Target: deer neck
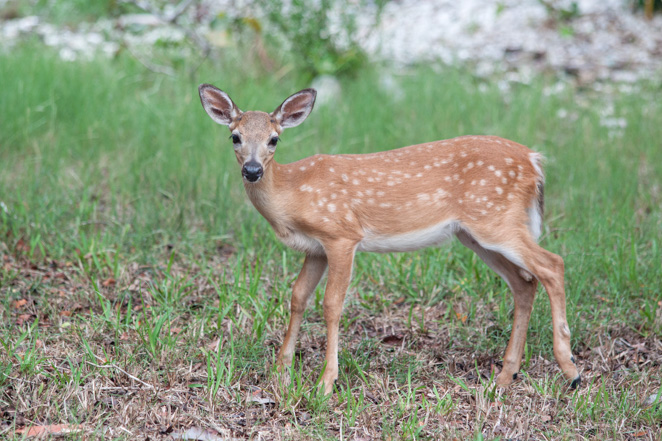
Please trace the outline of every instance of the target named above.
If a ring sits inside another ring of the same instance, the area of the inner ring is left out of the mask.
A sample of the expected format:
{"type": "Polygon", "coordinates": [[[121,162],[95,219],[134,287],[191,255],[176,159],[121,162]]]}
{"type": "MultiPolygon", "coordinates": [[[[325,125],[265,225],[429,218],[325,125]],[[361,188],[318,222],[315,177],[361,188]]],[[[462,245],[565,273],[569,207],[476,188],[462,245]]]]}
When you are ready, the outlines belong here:
{"type": "Polygon", "coordinates": [[[283,182],[282,177],[283,171],[281,165],[273,161],[265,169],[264,175],[257,183],[249,183],[244,180],[244,186],[247,194],[252,203],[258,211],[271,225],[278,235],[286,234],[288,229],[287,224],[288,218],[286,212],[282,207],[281,199],[290,197],[285,190],[279,188],[277,183],[283,182]]]}

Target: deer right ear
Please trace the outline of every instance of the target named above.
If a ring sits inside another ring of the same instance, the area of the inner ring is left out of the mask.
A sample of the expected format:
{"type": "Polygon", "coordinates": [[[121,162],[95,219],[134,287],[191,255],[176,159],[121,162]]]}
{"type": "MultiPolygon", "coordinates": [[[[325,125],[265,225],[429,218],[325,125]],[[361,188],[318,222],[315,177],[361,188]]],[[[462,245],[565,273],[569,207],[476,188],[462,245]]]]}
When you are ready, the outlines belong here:
{"type": "Polygon", "coordinates": [[[288,128],[297,126],[303,122],[309,115],[313,108],[317,92],[313,89],[304,89],[290,96],[271,114],[278,122],[282,128],[288,128]]]}
{"type": "Polygon", "coordinates": [[[199,93],[202,105],[205,110],[212,120],[219,124],[228,126],[232,123],[234,119],[242,113],[226,93],[219,89],[209,84],[201,84],[199,87],[199,93]]]}

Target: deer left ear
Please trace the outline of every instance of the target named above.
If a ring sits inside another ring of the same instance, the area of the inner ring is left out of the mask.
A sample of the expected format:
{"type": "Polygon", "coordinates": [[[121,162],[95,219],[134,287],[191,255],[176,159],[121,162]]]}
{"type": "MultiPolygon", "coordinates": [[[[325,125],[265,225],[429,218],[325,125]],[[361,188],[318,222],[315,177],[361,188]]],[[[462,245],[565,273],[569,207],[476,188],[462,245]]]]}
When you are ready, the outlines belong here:
{"type": "Polygon", "coordinates": [[[297,126],[303,122],[309,115],[313,108],[317,93],[315,89],[304,89],[290,96],[270,115],[275,118],[282,128],[288,128],[297,126]]]}
{"type": "Polygon", "coordinates": [[[201,84],[199,87],[199,93],[202,105],[206,112],[213,120],[219,124],[228,126],[232,124],[233,120],[238,117],[242,113],[226,93],[212,85],[208,84],[201,84]]]}

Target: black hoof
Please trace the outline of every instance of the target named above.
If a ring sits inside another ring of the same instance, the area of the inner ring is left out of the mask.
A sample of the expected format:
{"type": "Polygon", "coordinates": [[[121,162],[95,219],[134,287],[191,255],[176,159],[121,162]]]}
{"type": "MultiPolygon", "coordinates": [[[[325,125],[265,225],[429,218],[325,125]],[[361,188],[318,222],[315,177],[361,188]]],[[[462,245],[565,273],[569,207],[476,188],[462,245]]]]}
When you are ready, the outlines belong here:
{"type": "Polygon", "coordinates": [[[577,388],[581,383],[581,376],[579,376],[573,380],[570,386],[573,390],[577,388]]]}
{"type": "Polygon", "coordinates": [[[574,363],[572,364],[576,364],[574,356],[571,356],[571,361],[574,363]]]}
{"type": "Polygon", "coordinates": [[[514,379],[512,380],[516,380],[518,375],[518,373],[514,373],[512,378],[514,379]]]}

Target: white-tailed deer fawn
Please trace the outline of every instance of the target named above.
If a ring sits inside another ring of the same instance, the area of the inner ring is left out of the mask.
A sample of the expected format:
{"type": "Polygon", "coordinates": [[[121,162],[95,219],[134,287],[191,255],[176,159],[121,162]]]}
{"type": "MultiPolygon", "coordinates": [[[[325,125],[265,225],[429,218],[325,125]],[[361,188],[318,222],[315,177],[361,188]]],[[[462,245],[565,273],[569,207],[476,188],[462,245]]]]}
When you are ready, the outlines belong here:
{"type": "Polygon", "coordinates": [[[543,210],[543,175],[540,155],[517,143],[496,137],[469,136],[411,146],[385,152],[355,155],[317,155],[289,164],[278,164],[273,158],[281,131],[301,124],[312,111],[316,96],[315,89],[305,89],[289,97],[270,114],[257,111],[242,112],[227,94],[211,85],[205,84],[198,87],[202,105],[212,120],[229,128],[248,197],[286,245],[306,254],[302,269],[293,287],[290,322],[278,359],[279,370],[291,366],[297,337],[308,300],[328,267],[328,279],[323,301],[324,316],[327,326],[326,366],[322,378],[325,392],[329,394],[338,375],[338,340],[339,322],[356,251],[403,252],[436,245],[454,235],[506,281],[514,295],[514,319],[511,335],[497,382],[501,385],[511,384],[519,369],[538,280],[545,286],[551,304],[554,354],[564,374],[575,388],[581,381],[570,349],[570,331],[567,323],[564,284],[564,264],[562,258],[540,247],[537,243],[541,230],[543,210]]]}

